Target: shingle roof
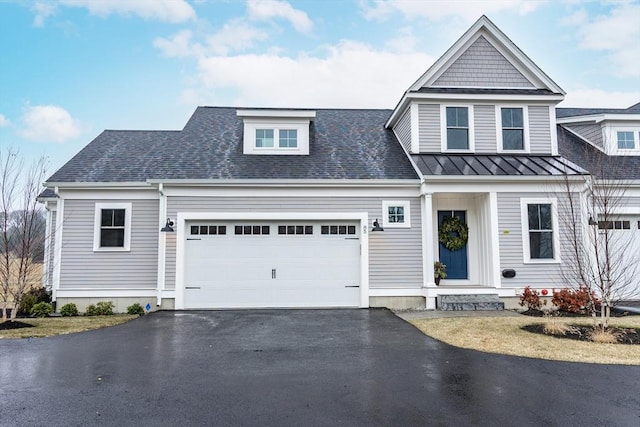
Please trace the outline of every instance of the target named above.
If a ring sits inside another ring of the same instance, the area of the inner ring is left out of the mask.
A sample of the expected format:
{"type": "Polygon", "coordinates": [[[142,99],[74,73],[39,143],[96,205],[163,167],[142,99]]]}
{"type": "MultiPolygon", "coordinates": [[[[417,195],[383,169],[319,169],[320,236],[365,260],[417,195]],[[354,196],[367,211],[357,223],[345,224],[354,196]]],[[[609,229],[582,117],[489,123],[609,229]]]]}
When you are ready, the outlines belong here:
{"type": "Polygon", "coordinates": [[[310,154],[306,156],[272,155],[244,155],[242,146],[243,122],[236,114],[237,108],[219,107],[198,107],[182,131],[104,131],[73,158],[49,178],[47,182],[143,182],[149,179],[417,179],[416,173],[391,130],[385,128],[384,124],[392,111],[385,110],[318,109],[310,130],[310,154]]]}
{"type": "Polygon", "coordinates": [[[558,126],[558,144],[559,154],[584,168],[588,170],[596,177],[602,179],[615,179],[628,180],[640,179],[640,156],[609,156],[591,145],[585,142],[561,126],[558,126]]]}
{"type": "Polygon", "coordinates": [[[634,105],[625,109],[603,108],[556,108],[556,117],[561,118],[590,115],[607,114],[640,114],[640,102],[634,105]]]}
{"type": "Polygon", "coordinates": [[[477,154],[468,155],[464,154],[441,154],[419,154],[411,156],[421,172],[425,175],[466,176],[561,176],[565,174],[572,175],[586,175],[588,172],[569,161],[558,156],[531,155],[477,154]]]}

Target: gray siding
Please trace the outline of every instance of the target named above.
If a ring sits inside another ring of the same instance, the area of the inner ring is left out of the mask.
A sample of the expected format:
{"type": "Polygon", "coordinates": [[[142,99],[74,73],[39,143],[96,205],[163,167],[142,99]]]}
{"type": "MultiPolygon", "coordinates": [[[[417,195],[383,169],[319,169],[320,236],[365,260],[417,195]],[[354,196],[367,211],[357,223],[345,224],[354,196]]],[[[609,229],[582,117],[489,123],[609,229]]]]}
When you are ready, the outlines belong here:
{"type": "Polygon", "coordinates": [[[428,153],[441,152],[441,138],[440,105],[434,104],[419,104],[419,149],[421,153],[428,153]]]}
{"type": "Polygon", "coordinates": [[[411,110],[412,109],[408,108],[403,115],[396,125],[394,129],[398,138],[403,146],[407,151],[407,152],[411,152],[411,110]]]}
{"type": "Polygon", "coordinates": [[[598,124],[572,124],[570,125],[564,125],[564,126],[582,137],[592,143],[603,149],[603,134],[601,126],[598,124]]]}
{"type": "MultiPolygon", "coordinates": [[[[400,200],[411,200],[411,228],[394,229],[386,228],[384,232],[369,236],[370,288],[412,287],[417,288],[422,287],[421,231],[419,198],[396,198],[400,200]]],[[[168,217],[176,218],[178,211],[193,212],[276,212],[280,211],[293,212],[368,212],[370,218],[378,218],[382,222],[382,199],[366,197],[360,198],[322,198],[316,197],[299,198],[293,197],[271,198],[264,197],[246,198],[214,197],[168,197],[168,217]]],[[[175,289],[176,265],[176,239],[173,234],[167,238],[166,269],[166,289],[175,289]]],[[[383,200],[394,200],[394,198],[386,198],[383,200]]]]}
{"type": "Polygon", "coordinates": [[[475,153],[497,153],[496,138],[496,125],[495,106],[491,105],[475,105],[474,108],[475,153]]]}
{"type": "MultiPolygon", "coordinates": [[[[566,223],[571,216],[566,202],[568,198],[565,194],[553,195],[557,200],[558,204],[559,226],[558,234],[560,239],[560,264],[524,264],[523,257],[524,252],[521,219],[521,211],[520,198],[549,197],[543,193],[498,193],[498,215],[500,262],[500,270],[507,269],[514,269],[517,273],[515,279],[502,279],[502,287],[524,287],[528,285],[535,286],[559,287],[567,286],[563,279],[562,271],[568,273],[569,268],[572,264],[570,241],[566,223]]],[[[578,196],[574,194],[574,201],[579,205],[578,196]]]]}
{"type": "Polygon", "coordinates": [[[48,213],[50,216],[50,228],[46,230],[46,234],[45,238],[48,242],[48,246],[47,269],[44,273],[43,281],[45,286],[52,286],[53,282],[53,277],[55,257],[55,235],[56,225],[57,211],[49,211],[48,213]]]}
{"type": "Polygon", "coordinates": [[[531,153],[540,154],[551,154],[551,125],[549,121],[549,107],[545,106],[529,106],[529,145],[531,149],[531,153]]]}
{"type": "Polygon", "coordinates": [[[64,219],[60,288],[82,288],[155,289],[157,285],[157,256],[159,231],[158,226],[158,216],[159,204],[158,200],[81,200],[65,199],[64,208],[64,219]],[[132,222],[130,252],[93,252],[95,202],[104,203],[132,203],[132,222]]]}
{"type": "Polygon", "coordinates": [[[515,67],[481,35],[433,84],[433,86],[458,87],[482,87],[486,88],[535,87],[515,67]]]}

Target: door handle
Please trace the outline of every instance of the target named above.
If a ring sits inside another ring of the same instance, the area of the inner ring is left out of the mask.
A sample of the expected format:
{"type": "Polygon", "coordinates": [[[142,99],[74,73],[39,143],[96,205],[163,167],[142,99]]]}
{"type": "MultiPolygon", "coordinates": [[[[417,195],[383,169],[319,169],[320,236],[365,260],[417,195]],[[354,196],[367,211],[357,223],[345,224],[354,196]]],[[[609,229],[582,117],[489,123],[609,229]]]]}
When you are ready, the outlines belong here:
{"type": "Polygon", "coordinates": [[[272,269],[272,279],[276,279],[276,269],[272,269]]]}

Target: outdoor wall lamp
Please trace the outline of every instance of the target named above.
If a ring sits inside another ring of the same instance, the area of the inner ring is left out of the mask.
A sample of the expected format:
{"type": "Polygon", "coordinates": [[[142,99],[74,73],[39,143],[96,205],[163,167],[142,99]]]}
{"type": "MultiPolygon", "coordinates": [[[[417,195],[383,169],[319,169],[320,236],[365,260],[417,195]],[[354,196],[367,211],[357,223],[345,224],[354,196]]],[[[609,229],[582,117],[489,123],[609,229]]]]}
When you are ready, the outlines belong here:
{"type": "Polygon", "coordinates": [[[598,224],[598,222],[594,220],[592,216],[590,216],[588,221],[588,225],[593,226],[597,226],[598,224]]]}
{"type": "Polygon", "coordinates": [[[174,222],[169,218],[168,217],[165,226],[159,231],[164,232],[174,232],[173,226],[174,224],[174,222]]]}
{"type": "Polygon", "coordinates": [[[371,231],[373,232],[378,231],[384,231],[383,227],[381,227],[378,221],[378,219],[376,219],[373,223],[373,227],[371,231]]]}

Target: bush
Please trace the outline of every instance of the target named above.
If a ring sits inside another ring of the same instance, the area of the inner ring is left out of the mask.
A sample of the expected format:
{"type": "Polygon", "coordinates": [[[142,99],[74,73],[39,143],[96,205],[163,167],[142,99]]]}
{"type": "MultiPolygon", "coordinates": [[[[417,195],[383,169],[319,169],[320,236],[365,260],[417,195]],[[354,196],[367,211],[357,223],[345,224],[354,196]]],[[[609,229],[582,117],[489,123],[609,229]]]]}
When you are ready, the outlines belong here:
{"type": "Polygon", "coordinates": [[[541,301],[539,294],[537,290],[532,290],[530,286],[527,286],[524,290],[520,298],[519,306],[525,306],[526,304],[528,310],[541,310],[543,304],[545,306],[547,301],[541,301]]]}
{"type": "Polygon", "coordinates": [[[137,315],[141,316],[145,314],[145,310],[139,303],[135,303],[127,307],[127,313],[131,315],[137,315]]]}
{"type": "Polygon", "coordinates": [[[111,301],[101,301],[95,305],[91,304],[85,308],[85,316],[111,315],[114,315],[113,311],[114,305],[111,301]]]}
{"type": "Polygon", "coordinates": [[[51,303],[51,296],[44,287],[38,287],[36,288],[32,288],[23,295],[18,308],[18,315],[27,315],[31,314],[31,310],[33,306],[41,302],[51,303]]]}
{"type": "Polygon", "coordinates": [[[51,304],[47,302],[39,302],[32,307],[30,311],[31,315],[32,315],[36,317],[45,317],[50,314],[53,313],[53,308],[51,304]]]}
{"type": "Polygon", "coordinates": [[[61,316],[65,317],[78,316],[79,314],[77,307],[74,303],[68,303],[61,307],[60,312],[61,316]]]}
{"type": "Polygon", "coordinates": [[[598,301],[594,294],[590,294],[586,287],[580,287],[579,289],[573,290],[565,288],[558,291],[554,291],[553,294],[552,304],[557,307],[559,311],[567,313],[585,313],[592,307],[592,303],[597,305],[598,301]]]}

